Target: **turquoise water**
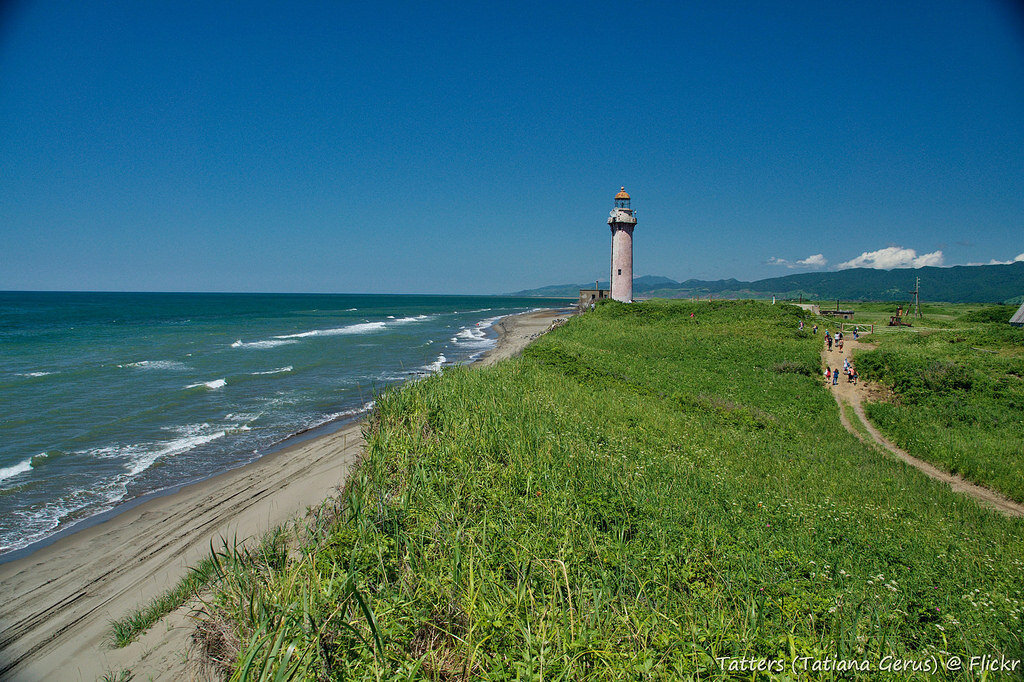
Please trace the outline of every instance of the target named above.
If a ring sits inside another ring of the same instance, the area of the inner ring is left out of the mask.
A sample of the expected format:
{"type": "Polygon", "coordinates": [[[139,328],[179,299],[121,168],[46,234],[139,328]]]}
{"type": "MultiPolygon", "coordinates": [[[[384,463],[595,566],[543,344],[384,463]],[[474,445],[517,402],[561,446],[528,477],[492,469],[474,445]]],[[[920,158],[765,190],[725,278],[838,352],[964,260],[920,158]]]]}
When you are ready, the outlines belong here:
{"type": "Polygon", "coordinates": [[[514,298],[361,295],[60,293],[0,292],[0,553],[26,547],[72,524],[145,494],[203,478],[250,461],[294,433],[365,413],[382,388],[439,370],[446,365],[470,361],[494,345],[491,325],[502,316],[535,308],[564,306],[566,301],[514,298]]]}

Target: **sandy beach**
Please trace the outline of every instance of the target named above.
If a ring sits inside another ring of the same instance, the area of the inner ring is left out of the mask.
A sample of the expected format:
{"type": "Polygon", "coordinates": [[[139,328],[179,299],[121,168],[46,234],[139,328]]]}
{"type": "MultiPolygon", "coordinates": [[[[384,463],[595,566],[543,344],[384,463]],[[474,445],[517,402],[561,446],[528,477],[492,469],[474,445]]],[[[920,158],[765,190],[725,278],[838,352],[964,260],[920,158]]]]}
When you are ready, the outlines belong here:
{"type": "MultiPolygon", "coordinates": [[[[107,673],[130,669],[137,679],[182,679],[186,677],[185,656],[192,628],[187,606],[171,614],[128,647],[113,650],[108,643],[109,623],[168,589],[193,565],[226,539],[250,539],[300,516],[339,490],[363,447],[361,420],[324,435],[290,445],[253,463],[148,500],[105,521],[69,535],[20,559],[0,565],[0,582],[4,596],[0,609],[0,678],[23,680],[94,680],[107,673]]],[[[499,343],[476,364],[487,366],[518,353],[532,340],[549,329],[554,319],[567,316],[564,311],[545,310],[505,317],[496,324],[499,343]]]]}

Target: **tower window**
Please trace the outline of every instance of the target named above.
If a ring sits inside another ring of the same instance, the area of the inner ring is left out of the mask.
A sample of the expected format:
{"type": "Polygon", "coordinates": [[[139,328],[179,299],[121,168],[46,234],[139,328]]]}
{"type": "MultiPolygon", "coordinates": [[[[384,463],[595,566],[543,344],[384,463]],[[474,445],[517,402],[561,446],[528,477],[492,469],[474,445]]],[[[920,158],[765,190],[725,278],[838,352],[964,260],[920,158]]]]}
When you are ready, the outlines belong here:
{"type": "Polygon", "coordinates": [[[622,274],[622,270],[620,269],[618,269],[617,272],[618,275],[621,275],[622,274]]]}

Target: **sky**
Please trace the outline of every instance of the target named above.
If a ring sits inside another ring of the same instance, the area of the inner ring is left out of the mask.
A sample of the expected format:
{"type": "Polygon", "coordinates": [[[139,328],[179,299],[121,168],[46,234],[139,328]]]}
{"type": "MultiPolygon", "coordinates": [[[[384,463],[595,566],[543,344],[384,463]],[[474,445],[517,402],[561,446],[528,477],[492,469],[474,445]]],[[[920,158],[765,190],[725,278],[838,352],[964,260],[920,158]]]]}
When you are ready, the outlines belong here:
{"type": "Polygon", "coordinates": [[[634,273],[685,279],[756,278],[851,267],[912,267],[1024,260],[1024,11],[1011,0],[864,2],[565,3],[415,2],[59,2],[0,2],[0,290],[264,291],[489,294],[607,277],[610,237],[606,220],[620,185],[631,193],[638,220],[634,236],[634,273]]]}

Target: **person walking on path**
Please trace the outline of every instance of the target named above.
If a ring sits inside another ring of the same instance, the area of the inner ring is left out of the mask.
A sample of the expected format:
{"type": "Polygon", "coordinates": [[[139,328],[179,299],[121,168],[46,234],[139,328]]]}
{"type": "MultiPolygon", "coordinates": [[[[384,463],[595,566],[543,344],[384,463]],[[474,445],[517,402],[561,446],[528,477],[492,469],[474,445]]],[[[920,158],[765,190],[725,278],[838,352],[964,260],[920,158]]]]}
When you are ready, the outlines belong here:
{"type": "Polygon", "coordinates": [[[826,387],[829,383],[831,378],[831,369],[827,366],[826,365],[824,372],[825,381],[826,387]]]}
{"type": "Polygon", "coordinates": [[[832,338],[826,330],[825,338],[826,340],[827,349],[830,353],[832,349],[833,342],[832,338]]]}
{"type": "Polygon", "coordinates": [[[838,385],[839,370],[837,366],[836,368],[833,369],[833,373],[832,378],[833,378],[832,385],[838,385]]]}

